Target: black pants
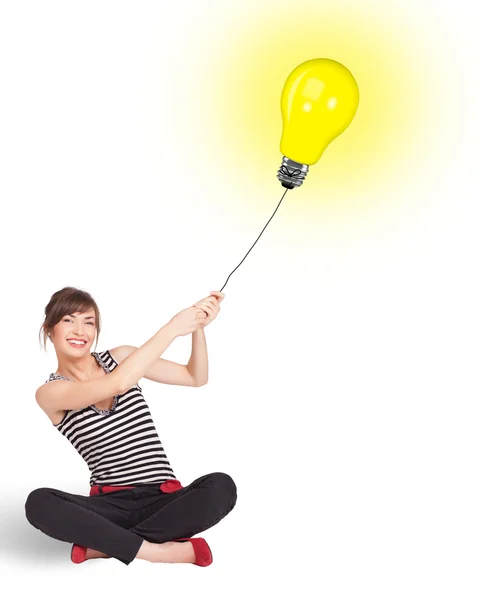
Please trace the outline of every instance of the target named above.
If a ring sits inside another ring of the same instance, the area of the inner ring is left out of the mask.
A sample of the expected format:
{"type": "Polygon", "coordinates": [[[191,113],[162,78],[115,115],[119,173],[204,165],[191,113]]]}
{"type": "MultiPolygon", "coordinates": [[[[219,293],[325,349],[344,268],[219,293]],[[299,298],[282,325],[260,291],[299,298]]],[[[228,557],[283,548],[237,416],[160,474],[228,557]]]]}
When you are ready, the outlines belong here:
{"type": "Polygon", "coordinates": [[[25,505],[26,518],[33,526],[52,538],[76,544],[103,552],[127,565],[135,558],[144,540],[159,543],[185,537],[191,537],[210,528],[226,516],[236,504],[237,492],[233,479],[225,473],[215,472],[198,478],[189,485],[172,493],[165,493],[159,489],[159,484],[142,484],[132,489],[118,490],[91,496],[78,495],[51,488],[37,488],[28,495],[25,505]]]}

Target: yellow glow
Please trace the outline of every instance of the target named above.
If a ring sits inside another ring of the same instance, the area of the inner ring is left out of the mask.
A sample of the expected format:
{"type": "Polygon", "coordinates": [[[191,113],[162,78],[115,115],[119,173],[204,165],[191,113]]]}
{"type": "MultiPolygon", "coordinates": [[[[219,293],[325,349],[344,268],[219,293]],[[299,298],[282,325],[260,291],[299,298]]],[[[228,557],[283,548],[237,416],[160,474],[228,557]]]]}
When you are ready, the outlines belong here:
{"type": "Polygon", "coordinates": [[[201,150],[215,166],[216,181],[226,189],[229,185],[253,191],[250,209],[246,198],[243,207],[249,219],[251,209],[264,216],[266,207],[272,207],[283,190],[276,176],[282,158],[278,147],[282,129],[280,105],[281,92],[288,74],[298,65],[312,57],[330,57],[344,65],[353,73],[361,94],[359,107],[352,123],[334,143],[329,145],[318,163],[310,169],[304,184],[299,189],[289,191],[285,199],[294,199],[295,207],[292,216],[299,223],[327,210],[332,214],[356,209],[362,211],[373,203],[387,203],[389,193],[398,189],[398,184],[420,172],[435,150],[440,132],[437,125],[439,106],[433,95],[439,86],[440,62],[434,62],[426,52],[423,32],[417,31],[405,15],[393,14],[389,6],[372,10],[362,7],[343,7],[334,4],[313,6],[300,0],[293,6],[263,9],[259,6],[249,11],[234,11],[229,20],[205,36],[208,44],[198,50],[202,58],[196,81],[196,110],[191,113],[191,130],[201,142],[201,150]]]}
{"type": "Polygon", "coordinates": [[[281,151],[284,156],[296,162],[312,166],[317,162],[328,145],[349,126],[357,110],[359,99],[359,90],[354,77],[346,67],[336,61],[326,58],[314,58],[300,64],[291,72],[286,80],[281,97],[281,107],[283,122],[283,131],[280,144],[281,151]]]}

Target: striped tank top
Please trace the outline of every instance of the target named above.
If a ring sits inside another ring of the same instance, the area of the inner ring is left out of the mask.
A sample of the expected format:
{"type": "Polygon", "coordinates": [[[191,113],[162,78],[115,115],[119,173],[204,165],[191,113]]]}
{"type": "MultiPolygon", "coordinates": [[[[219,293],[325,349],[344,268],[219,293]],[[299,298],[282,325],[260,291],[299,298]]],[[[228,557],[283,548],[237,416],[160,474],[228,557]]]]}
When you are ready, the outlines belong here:
{"type": "MultiPolygon", "coordinates": [[[[148,407],[139,385],[136,385],[123,394],[115,396],[111,409],[102,410],[93,405],[75,410],[67,410],[61,422],[54,425],[72,444],[88,465],[91,474],[90,485],[133,485],[157,483],[176,478],[159,438],[148,407]]],[[[108,350],[99,353],[95,352],[91,353],[106,372],[110,372],[119,365],[108,350]]],[[[46,383],[58,379],[69,379],[64,376],[52,373],[46,383]]]]}

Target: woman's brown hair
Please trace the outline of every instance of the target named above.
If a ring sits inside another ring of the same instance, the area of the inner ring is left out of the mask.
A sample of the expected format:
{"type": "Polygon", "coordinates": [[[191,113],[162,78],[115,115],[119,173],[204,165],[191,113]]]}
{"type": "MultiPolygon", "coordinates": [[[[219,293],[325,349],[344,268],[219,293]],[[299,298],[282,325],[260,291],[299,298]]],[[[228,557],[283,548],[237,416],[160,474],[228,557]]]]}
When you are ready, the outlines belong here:
{"type": "Polygon", "coordinates": [[[53,294],[45,309],[45,316],[43,325],[40,329],[39,336],[41,336],[43,330],[43,346],[46,352],[46,346],[47,336],[52,332],[55,325],[66,315],[73,314],[76,312],[86,312],[93,309],[95,313],[96,321],[96,331],[97,337],[95,347],[95,351],[97,345],[101,327],[100,313],[97,304],[89,293],[80,289],[72,287],[66,287],[53,294]]]}

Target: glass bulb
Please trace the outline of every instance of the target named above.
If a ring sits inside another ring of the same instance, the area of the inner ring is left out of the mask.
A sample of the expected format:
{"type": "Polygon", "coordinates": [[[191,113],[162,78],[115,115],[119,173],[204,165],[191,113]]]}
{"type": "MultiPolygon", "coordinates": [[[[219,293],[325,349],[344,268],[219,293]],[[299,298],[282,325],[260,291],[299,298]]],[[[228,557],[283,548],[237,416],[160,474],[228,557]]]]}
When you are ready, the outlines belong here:
{"type": "Polygon", "coordinates": [[[283,162],[277,175],[283,186],[290,189],[301,185],[308,171],[308,166],[316,163],[328,145],[349,126],[356,112],[359,101],[359,89],[353,76],[344,65],[331,59],[318,58],[309,60],[299,65],[291,72],[286,81],[281,96],[281,108],[283,127],[280,150],[283,155],[283,162]]]}

